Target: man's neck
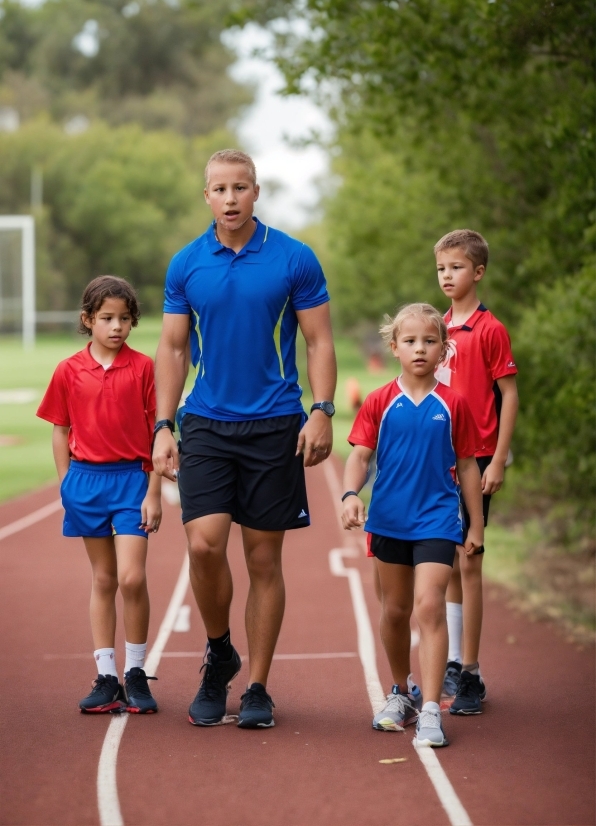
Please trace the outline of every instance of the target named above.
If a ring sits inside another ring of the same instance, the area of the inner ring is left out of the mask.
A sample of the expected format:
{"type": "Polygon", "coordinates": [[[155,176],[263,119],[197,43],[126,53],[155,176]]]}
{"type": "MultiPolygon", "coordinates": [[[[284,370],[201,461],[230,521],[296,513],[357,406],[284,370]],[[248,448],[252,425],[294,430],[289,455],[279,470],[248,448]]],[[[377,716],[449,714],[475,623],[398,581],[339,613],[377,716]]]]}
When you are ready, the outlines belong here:
{"type": "Polygon", "coordinates": [[[466,322],[474,313],[480,304],[480,302],[474,290],[458,301],[453,299],[451,311],[451,324],[454,326],[460,326],[466,322]]]}
{"type": "Polygon", "coordinates": [[[239,253],[246,245],[252,237],[257,227],[257,222],[251,217],[238,229],[230,232],[220,225],[216,223],[215,229],[216,237],[222,245],[233,250],[235,253],[239,253]]]}

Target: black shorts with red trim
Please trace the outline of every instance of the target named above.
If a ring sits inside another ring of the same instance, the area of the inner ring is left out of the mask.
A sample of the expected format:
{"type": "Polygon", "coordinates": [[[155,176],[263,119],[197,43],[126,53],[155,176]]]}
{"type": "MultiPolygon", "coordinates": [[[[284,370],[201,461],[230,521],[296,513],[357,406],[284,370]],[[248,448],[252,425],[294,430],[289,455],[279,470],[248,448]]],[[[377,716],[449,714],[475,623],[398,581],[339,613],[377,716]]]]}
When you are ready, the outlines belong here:
{"type": "Polygon", "coordinates": [[[382,562],[393,564],[399,564],[414,567],[419,564],[431,562],[444,564],[453,567],[456,550],[456,543],[452,541],[443,539],[428,539],[412,541],[393,538],[369,533],[367,538],[368,548],[371,554],[382,562]]]}
{"type": "Polygon", "coordinates": [[[256,530],[278,531],[305,527],[310,524],[302,455],[295,456],[299,432],[306,418],[302,414],[247,421],[219,421],[188,413],[182,418],[180,449],[180,467],[178,480],[182,507],[182,519],[184,523],[203,516],[220,513],[230,514],[235,522],[256,530]]]}

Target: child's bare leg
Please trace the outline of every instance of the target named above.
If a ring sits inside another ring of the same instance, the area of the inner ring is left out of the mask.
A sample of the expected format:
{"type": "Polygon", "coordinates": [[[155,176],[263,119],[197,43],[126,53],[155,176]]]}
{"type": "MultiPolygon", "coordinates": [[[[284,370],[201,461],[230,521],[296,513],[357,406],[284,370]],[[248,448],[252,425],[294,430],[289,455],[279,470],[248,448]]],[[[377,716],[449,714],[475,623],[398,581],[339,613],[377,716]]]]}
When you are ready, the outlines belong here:
{"type": "Polygon", "coordinates": [[[458,551],[455,556],[454,564],[446,594],[446,601],[454,603],[462,604],[463,600],[462,583],[459,561],[459,551],[463,549],[459,544],[457,548],[458,551]]]}
{"type": "Polygon", "coordinates": [[[445,600],[445,596],[451,573],[451,567],[442,563],[429,562],[416,565],[415,573],[414,594],[414,610],[420,629],[421,638],[419,655],[422,678],[422,691],[425,703],[430,702],[439,703],[443,681],[448,647],[445,600]]]}
{"type": "Polygon", "coordinates": [[[115,641],[116,617],[115,597],[118,586],[117,569],[117,561],[113,537],[85,537],[84,543],[92,568],[92,588],[90,602],[90,617],[93,640],[95,649],[114,648],[115,641]]]}
{"type": "Polygon", "coordinates": [[[462,554],[460,558],[461,576],[464,599],[463,624],[463,665],[474,665],[478,660],[483,614],[482,576],[482,566],[483,554],[479,554],[468,557],[462,554]]]}
{"type": "Polygon", "coordinates": [[[145,569],[148,543],[146,538],[134,535],[121,535],[115,537],[118,574],[118,583],[122,594],[124,606],[123,613],[126,641],[135,644],[143,644],[147,642],[150,608],[145,569]]]}
{"type": "Polygon", "coordinates": [[[382,602],[382,595],[378,569],[376,562],[373,562],[373,581],[375,593],[377,598],[379,602],[382,602]]]}
{"type": "Polygon", "coordinates": [[[379,582],[381,606],[380,634],[390,667],[394,683],[399,685],[402,691],[406,690],[408,676],[410,672],[410,650],[411,640],[410,621],[413,605],[414,568],[407,565],[386,563],[376,559],[375,561],[379,582]]]}

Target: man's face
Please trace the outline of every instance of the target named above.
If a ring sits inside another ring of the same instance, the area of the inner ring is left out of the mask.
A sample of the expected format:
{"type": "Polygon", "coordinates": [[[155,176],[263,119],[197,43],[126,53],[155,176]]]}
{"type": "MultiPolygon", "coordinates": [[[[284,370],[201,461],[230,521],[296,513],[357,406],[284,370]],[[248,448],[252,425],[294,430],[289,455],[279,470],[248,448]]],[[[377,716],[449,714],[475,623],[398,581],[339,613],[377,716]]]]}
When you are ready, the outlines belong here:
{"type": "Polygon", "coordinates": [[[444,294],[452,300],[459,300],[465,297],[484,274],[485,269],[483,265],[476,266],[465,254],[464,250],[460,248],[453,248],[438,252],[436,258],[439,283],[444,294]]]}
{"type": "Polygon", "coordinates": [[[204,191],[205,200],[211,209],[218,227],[228,232],[232,232],[241,229],[252,216],[254,204],[259,197],[259,186],[253,183],[250,171],[244,164],[236,163],[212,162],[209,168],[209,181],[204,191]]]}

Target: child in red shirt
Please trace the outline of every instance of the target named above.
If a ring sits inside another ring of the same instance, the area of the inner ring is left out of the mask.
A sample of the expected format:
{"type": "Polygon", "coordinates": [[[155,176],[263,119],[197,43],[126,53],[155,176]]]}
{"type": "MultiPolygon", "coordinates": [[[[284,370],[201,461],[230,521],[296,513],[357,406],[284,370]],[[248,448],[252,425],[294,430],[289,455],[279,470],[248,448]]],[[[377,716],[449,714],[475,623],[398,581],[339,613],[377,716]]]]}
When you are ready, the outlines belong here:
{"type": "MultiPolygon", "coordinates": [[[[476,456],[482,478],[484,520],[487,524],[490,498],[502,485],[518,408],[518,400],[515,375],[517,370],[511,351],[510,339],[504,326],[486,308],[477,297],[477,285],[485,274],[488,258],[488,244],[479,233],[467,229],[453,231],[441,238],[434,248],[440,287],[453,303],[445,318],[449,332],[449,348],[446,358],[437,371],[437,378],[463,396],[471,408],[482,442],[476,456]]],[[[462,715],[482,713],[481,703],[486,697],[486,688],[479,671],[478,659],[482,620],[482,563],[484,546],[472,556],[465,556],[460,545],[459,564],[455,565],[447,593],[447,617],[449,632],[449,651],[443,691],[444,696],[456,696],[449,712],[462,715]]],[[[462,502],[466,523],[469,519],[462,502]]]]}
{"type": "Polygon", "coordinates": [[[90,614],[98,676],[89,695],[78,704],[83,713],[98,713],[124,710],[140,713],[156,713],[157,705],[151,694],[144,669],[150,611],[145,569],[148,533],[158,531],[162,516],[160,479],[151,469],[151,446],[156,408],[152,359],[129,348],[125,342],[140,315],[136,293],[124,279],[102,275],[90,282],[83,295],[79,332],[92,338],[86,348],[58,365],[36,415],[54,424],[52,444],[64,510],[63,535],[82,537],[93,570],[90,614]],[[126,642],[125,686],[119,683],[115,660],[116,594],[119,587],[123,596],[126,642]]]}

